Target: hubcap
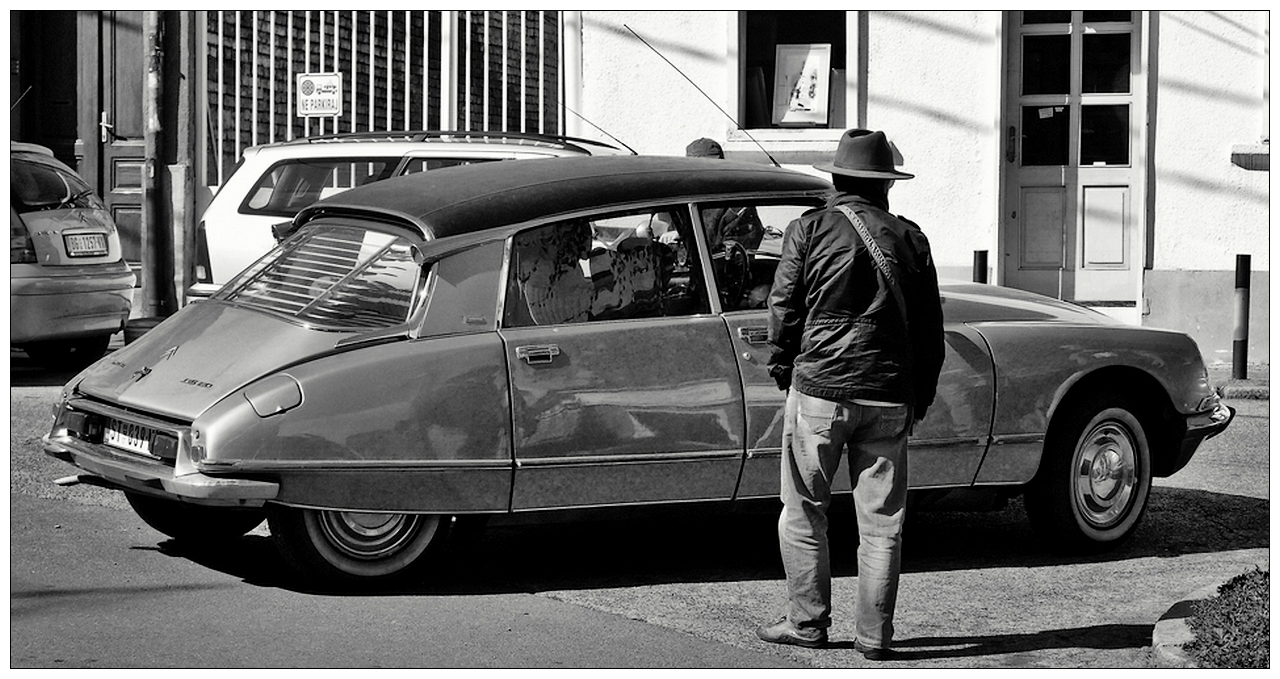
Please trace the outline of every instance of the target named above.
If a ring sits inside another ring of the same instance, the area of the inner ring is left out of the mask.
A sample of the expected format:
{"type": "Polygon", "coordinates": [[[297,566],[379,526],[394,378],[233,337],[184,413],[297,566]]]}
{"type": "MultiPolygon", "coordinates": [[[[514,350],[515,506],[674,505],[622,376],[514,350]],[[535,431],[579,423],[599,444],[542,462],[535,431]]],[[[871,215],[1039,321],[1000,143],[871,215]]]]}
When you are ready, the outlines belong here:
{"type": "Polygon", "coordinates": [[[319,523],[329,543],[350,557],[363,560],[375,560],[394,554],[408,544],[423,526],[425,516],[417,515],[323,511],[319,513],[320,517],[319,523]]]}
{"type": "Polygon", "coordinates": [[[1126,426],[1109,420],[1098,425],[1084,438],[1077,452],[1077,474],[1074,483],[1077,504],[1084,520],[1097,528],[1108,528],[1123,519],[1130,507],[1137,483],[1137,462],[1136,443],[1126,426]]]}

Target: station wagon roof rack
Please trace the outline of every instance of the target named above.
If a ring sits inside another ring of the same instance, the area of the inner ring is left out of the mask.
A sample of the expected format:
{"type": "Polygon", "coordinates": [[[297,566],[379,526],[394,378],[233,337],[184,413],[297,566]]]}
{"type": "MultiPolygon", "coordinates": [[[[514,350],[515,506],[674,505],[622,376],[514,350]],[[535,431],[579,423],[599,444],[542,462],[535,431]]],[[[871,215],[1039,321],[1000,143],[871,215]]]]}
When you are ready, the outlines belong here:
{"type": "Polygon", "coordinates": [[[324,144],[350,142],[421,142],[425,141],[471,143],[483,142],[571,149],[590,154],[592,148],[616,152],[622,150],[607,143],[588,139],[558,135],[513,132],[493,131],[408,130],[404,131],[372,131],[328,134],[295,139],[280,144],[289,145],[324,144]]]}

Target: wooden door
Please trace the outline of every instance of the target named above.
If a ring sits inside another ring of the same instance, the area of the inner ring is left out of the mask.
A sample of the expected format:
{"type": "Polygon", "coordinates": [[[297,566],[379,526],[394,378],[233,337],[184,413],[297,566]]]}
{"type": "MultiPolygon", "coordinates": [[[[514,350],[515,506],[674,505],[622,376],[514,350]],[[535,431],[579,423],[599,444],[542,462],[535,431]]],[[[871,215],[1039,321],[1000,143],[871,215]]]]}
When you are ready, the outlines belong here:
{"type": "Polygon", "coordinates": [[[1134,310],[1140,293],[1143,257],[1142,152],[1145,105],[1142,86],[1139,11],[1085,11],[1011,11],[1009,57],[1005,118],[1007,128],[1003,228],[1004,284],[1095,307],[1134,310]]]}
{"type": "Polygon", "coordinates": [[[144,161],[143,90],[146,61],[142,10],[126,11],[83,11],[79,13],[79,84],[81,111],[79,120],[80,152],[83,156],[80,169],[89,183],[101,195],[117,224],[125,258],[138,273],[143,257],[142,234],[142,185],[144,161]]]}

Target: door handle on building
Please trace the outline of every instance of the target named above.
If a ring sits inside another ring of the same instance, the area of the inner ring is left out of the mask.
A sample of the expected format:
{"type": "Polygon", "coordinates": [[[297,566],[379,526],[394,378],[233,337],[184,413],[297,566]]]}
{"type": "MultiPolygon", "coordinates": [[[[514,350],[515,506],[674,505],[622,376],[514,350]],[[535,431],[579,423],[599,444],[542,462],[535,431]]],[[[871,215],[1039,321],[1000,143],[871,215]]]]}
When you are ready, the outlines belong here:
{"type": "Polygon", "coordinates": [[[560,354],[560,350],[558,346],[554,344],[546,345],[530,345],[517,347],[515,351],[517,358],[524,360],[528,365],[545,364],[550,363],[560,354]]]}
{"type": "Polygon", "coordinates": [[[1006,154],[1007,161],[1010,163],[1015,163],[1017,156],[1017,135],[1015,126],[1009,126],[1008,128],[1006,154]]]}
{"type": "Polygon", "coordinates": [[[100,130],[100,141],[105,144],[109,141],[127,141],[126,137],[119,135],[114,132],[114,126],[109,123],[108,112],[102,111],[100,115],[100,120],[99,124],[100,130]]]}

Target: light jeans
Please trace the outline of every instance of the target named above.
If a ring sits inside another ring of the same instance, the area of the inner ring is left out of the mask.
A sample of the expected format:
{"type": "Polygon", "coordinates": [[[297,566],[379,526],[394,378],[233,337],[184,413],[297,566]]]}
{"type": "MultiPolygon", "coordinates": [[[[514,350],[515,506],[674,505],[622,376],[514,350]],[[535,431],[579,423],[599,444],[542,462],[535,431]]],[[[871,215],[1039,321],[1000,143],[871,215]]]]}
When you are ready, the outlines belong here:
{"type": "Polygon", "coordinates": [[[860,543],[857,550],[857,597],[854,623],[858,641],[867,646],[887,649],[893,637],[893,618],[899,579],[902,534],[907,488],[907,441],[911,416],[909,406],[870,406],[847,402],[836,402],[801,394],[793,389],[788,394],[785,411],[781,473],[781,498],[784,506],[778,525],[780,551],[787,578],[789,601],[788,619],[798,627],[826,629],[831,623],[831,571],[827,537],[827,512],[831,502],[831,487],[847,445],[860,543]]]}

